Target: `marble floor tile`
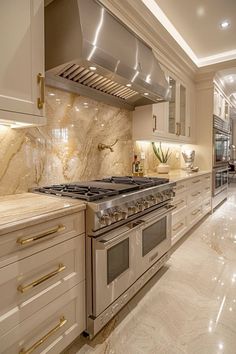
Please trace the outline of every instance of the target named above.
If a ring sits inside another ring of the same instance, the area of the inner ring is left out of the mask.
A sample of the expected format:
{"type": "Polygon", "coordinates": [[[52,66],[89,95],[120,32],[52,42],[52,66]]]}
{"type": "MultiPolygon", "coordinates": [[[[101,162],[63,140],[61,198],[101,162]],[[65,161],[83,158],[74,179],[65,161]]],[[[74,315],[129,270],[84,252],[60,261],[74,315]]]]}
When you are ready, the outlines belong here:
{"type": "Polygon", "coordinates": [[[72,354],[208,354],[236,354],[236,188],[230,188],[228,201],[218,208],[215,213],[209,216],[199,225],[192,230],[175,248],[170,260],[113,320],[91,341],[85,338],[79,338],[63,353],[72,354]]]}

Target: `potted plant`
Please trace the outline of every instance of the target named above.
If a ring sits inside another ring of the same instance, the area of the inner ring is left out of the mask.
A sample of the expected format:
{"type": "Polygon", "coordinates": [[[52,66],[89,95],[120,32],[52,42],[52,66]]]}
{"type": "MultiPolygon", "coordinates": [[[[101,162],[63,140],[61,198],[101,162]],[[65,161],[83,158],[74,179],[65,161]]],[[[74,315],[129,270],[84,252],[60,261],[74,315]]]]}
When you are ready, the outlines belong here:
{"type": "Polygon", "coordinates": [[[168,148],[165,152],[162,148],[161,144],[160,142],[159,147],[156,147],[155,142],[152,142],[152,147],[155,155],[159,161],[160,163],[157,168],[157,172],[160,173],[169,173],[170,167],[167,163],[171,155],[170,149],[168,148]]]}

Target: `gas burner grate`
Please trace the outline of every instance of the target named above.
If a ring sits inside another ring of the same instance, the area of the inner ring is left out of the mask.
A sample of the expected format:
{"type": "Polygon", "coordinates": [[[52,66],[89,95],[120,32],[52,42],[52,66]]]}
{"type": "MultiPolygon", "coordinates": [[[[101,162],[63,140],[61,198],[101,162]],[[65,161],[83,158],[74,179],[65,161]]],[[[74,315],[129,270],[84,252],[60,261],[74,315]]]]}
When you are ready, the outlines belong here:
{"type": "Polygon", "coordinates": [[[70,197],[74,199],[82,199],[88,201],[94,201],[109,196],[113,196],[118,194],[118,192],[113,190],[107,189],[103,189],[91,186],[86,186],[74,184],[63,184],[61,185],[55,185],[42,187],[34,189],[34,191],[42,193],[55,195],[60,196],[70,197]]]}
{"type": "Polygon", "coordinates": [[[138,185],[140,189],[143,188],[148,188],[148,187],[160,185],[169,182],[169,178],[147,177],[125,176],[110,176],[112,177],[108,177],[101,180],[100,181],[109,183],[113,183],[117,184],[118,183],[134,185],[138,185]]]}

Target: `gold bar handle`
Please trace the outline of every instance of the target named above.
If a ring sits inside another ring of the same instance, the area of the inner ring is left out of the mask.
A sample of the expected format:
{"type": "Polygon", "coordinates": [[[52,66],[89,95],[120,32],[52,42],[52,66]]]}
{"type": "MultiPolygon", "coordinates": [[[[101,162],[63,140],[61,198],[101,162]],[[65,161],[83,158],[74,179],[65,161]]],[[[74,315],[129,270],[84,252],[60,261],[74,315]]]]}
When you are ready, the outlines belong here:
{"type": "Polygon", "coordinates": [[[156,115],[153,115],[154,123],[153,132],[157,131],[157,119],[156,115]]]}
{"type": "Polygon", "coordinates": [[[68,320],[63,316],[62,316],[59,323],[45,335],[31,346],[30,348],[26,349],[22,348],[19,352],[19,354],[30,354],[34,352],[37,348],[45,342],[48,338],[54,334],[68,322],[68,320]]]}
{"type": "Polygon", "coordinates": [[[183,203],[185,200],[181,199],[183,200],[181,200],[173,205],[177,206],[183,203]]]}
{"type": "Polygon", "coordinates": [[[40,96],[37,100],[37,103],[38,109],[42,109],[44,105],[45,101],[45,79],[44,77],[40,72],[37,76],[37,82],[40,86],[40,96]]]}
{"type": "Polygon", "coordinates": [[[192,197],[194,197],[201,194],[201,192],[197,192],[193,194],[192,193],[192,197]]]}
{"type": "Polygon", "coordinates": [[[200,179],[199,179],[195,181],[192,181],[193,184],[199,183],[200,181],[200,179]]]}
{"type": "Polygon", "coordinates": [[[45,231],[39,234],[25,239],[19,238],[18,238],[16,242],[21,245],[25,245],[30,243],[33,242],[37,241],[43,238],[58,232],[60,231],[64,231],[65,230],[65,226],[63,225],[59,225],[55,227],[45,231]]]}
{"type": "Polygon", "coordinates": [[[60,263],[57,269],[56,270],[51,272],[52,273],[47,274],[36,280],[32,282],[31,283],[24,286],[25,285],[19,285],[17,288],[18,291],[22,293],[24,293],[29,290],[39,285],[47,280],[48,280],[66,269],[66,266],[60,263]]]}
{"type": "Polygon", "coordinates": [[[179,223],[174,229],[173,227],[173,231],[176,231],[184,225],[184,223],[180,222],[182,223],[179,223]]]}
{"type": "Polygon", "coordinates": [[[198,210],[195,210],[191,213],[193,216],[197,214],[202,210],[200,209],[196,209],[198,210]]]}

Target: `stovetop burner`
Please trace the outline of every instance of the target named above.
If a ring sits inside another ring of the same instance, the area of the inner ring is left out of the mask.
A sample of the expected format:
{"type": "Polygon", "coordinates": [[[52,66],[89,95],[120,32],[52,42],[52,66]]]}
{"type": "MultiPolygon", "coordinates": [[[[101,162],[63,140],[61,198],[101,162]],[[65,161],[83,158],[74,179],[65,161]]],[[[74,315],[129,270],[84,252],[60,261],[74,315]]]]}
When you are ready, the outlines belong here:
{"type": "Polygon", "coordinates": [[[153,186],[157,186],[169,182],[167,178],[146,177],[118,176],[113,176],[99,180],[84,182],[77,182],[70,184],[63,184],[41,187],[34,189],[33,191],[47,194],[51,194],[61,196],[70,197],[76,199],[82,199],[90,202],[93,201],[99,200],[106,197],[111,197],[119,194],[126,193],[137,190],[142,189],[148,188],[153,186]]]}

